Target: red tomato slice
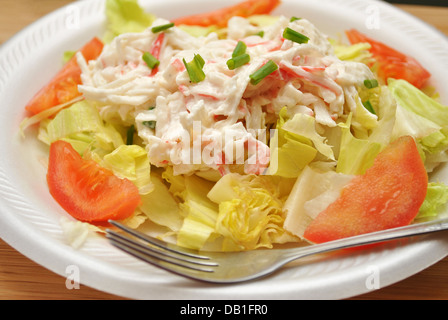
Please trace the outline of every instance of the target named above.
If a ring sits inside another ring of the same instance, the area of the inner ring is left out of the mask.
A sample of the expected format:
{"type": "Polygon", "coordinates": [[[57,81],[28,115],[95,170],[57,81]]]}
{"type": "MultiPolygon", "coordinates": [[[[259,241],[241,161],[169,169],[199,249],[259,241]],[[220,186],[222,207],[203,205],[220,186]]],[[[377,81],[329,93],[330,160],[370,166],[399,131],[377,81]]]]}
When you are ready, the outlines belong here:
{"type": "Polygon", "coordinates": [[[378,61],[378,76],[387,82],[387,78],[404,79],[418,88],[422,88],[431,75],[417,60],[394,49],[380,42],[370,38],[356,30],[352,29],[345,32],[351,44],[362,43],[369,43],[371,47],[370,51],[375,59],[378,61]]]}
{"type": "Polygon", "coordinates": [[[411,223],[417,214],[426,196],[428,180],[427,174],[413,138],[407,136],[398,139],[385,148],[376,158],[372,167],[367,170],[365,174],[355,177],[342,191],[340,197],[323,211],[313,220],[304,233],[305,239],[315,243],[319,243],[381,230],[407,225],[411,223]]]}
{"type": "Polygon", "coordinates": [[[215,25],[219,27],[223,27],[227,26],[228,20],[235,16],[248,17],[252,15],[263,14],[268,14],[276,8],[280,4],[280,0],[247,0],[233,6],[224,8],[211,12],[183,17],[173,21],[177,26],[182,24],[187,25],[210,26],[215,25]]]}
{"type": "Polygon", "coordinates": [[[131,216],[141,201],[138,189],[130,180],[118,178],[113,172],[98,165],[95,161],[83,159],[73,148],[69,143],[62,140],[58,140],[50,145],[49,164],[47,175],[47,181],[50,193],[57,202],[72,216],[80,221],[91,222],[105,222],[110,219],[121,220],[131,216]]]}
{"type": "MultiPolygon", "coordinates": [[[[72,57],[62,68],[49,83],[44,86],[31,100],[26,106],[25,108],[32,116],[42,111],[52,107],[69,101],[81,95],[78,90],[78,85],[81,84],[81,70],[77,63],[76,57],[72,57]]],[[[98,38],[94,38],[80,49],[81,52],[87,61],[98,58],[103,48],[103,43],[98,38]]]]}

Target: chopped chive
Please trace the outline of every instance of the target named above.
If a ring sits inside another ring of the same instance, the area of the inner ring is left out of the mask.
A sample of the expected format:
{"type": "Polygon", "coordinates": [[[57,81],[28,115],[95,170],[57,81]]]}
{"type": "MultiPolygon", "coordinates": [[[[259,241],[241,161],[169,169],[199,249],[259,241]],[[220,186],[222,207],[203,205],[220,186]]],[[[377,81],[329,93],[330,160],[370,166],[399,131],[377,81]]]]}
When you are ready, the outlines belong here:
{"type": "Polygon", "coordinates": [[[201,67],[199,68],[203,68],[203,67],[205,64],[205,62],[203,58],[199,54],[195,54],[194,59],[198,64],[201,67]]]}
{"type": "Polygon", "coordinates": [[[142,57],[142,58],[149,68],[153,69],[157,67],[160,63],[161,62],[150,53],[145,51],[142,57]]]}
{"type": "Polygon", "coordinates": [[[164,31],[172,27],[174,27],[175,24],[173,23],[169,23],[167,24],[157,26],[153,27],[152,27],[151,31],[154,33],[158,33],[159,32],[164,31]]]}
{"type": "Polygon", "coordinates": [[[233,70],[249,62],[250,61],[250,57],[246,52],[247,47],[245,43],[242,41],[238,41],[238,42],[232,54],[232,58],[227,61],[227,65],[230,70],[233,70]]]}
{"type": "Polygon", "coordinates": [[[264,36],[264,31],[262,30],[258,32],[254,35],[260,36],[262,39],[264,36]]]}
{"type": "Polygon", "coordinates": [[[293,21],[301,20],[301,18],[293,16],[292,18],[291,16],[290,22],[295,22],[293,21]]]}
{"type": "Polygon", "coordinates": [[[188,74],[192,82],[197,83],[204,80],[205,78],[205,74],[202,69],[205,63],[205,62],[201,56],[197,54],[196,53],[192,61],[188,63],[183,58],[183,62],[186,68],[188,74]]]}
{"type": "Polygon", "coordinates": [[[278,66],[271,60],[268,61],[268,62],[252,74],[250,76],[251,82],[254,86],[260,82],[266,77],[278,69],[278,66]]]}
{"type": "Polygon", "coordinates": [[[372,105],[368,99],[367,101],[363,102],[364,107],[370,112],[375,115],[376,115],[376,112],[374,110],[372,105]]]}
{"type": "Polygon", "coordinates": [[[238,41],[238,42],[232,54],[232,58],[234,58],[240,55],[245,54],[247,48],[246,44],[242,41],[238,41]]]}
{"type": "Polygon", "coordinates": [[[288,27],[284,30],[283,34],[283,38],[287,39],[300,44],[305,43],[307,43],[309,40],[310,39],[306,36],[288,27]]]}
{"type": "Polygon", "coordinates": [[[370,89],[378,87],[378,85],[379,85],[377,80],[375,79],[366,79],[365,81],[364,79],[364,84],[366,88],[370,89]]]}
{"type": "Polygon", "coordinates": [[[227,61],[227,65],[230,70],[233,70],[242,66],[250,61],[250,56],[246,53],[239,55],[230,59],[227,61]]]}
{"type": "Polygon", "coordinates": [[[130,125],[132,126],[127,130],[127,138],[126,143],[127,145],[131,145],[133,144],[133,140],[135,129],[134,125],[130,125]]]}
{"type": "Polygon", "coordinates": [[[152,110],[156,108],[155,106],[151,106],[147,109],[150,110],[152,110]]]}
{"type": "Polygon", "coordinates": [[[150,121],[143,121],[142,124],[147,127],[151,129],[155,129],[156,125],[156,121],[152,120],[150,121]]]}

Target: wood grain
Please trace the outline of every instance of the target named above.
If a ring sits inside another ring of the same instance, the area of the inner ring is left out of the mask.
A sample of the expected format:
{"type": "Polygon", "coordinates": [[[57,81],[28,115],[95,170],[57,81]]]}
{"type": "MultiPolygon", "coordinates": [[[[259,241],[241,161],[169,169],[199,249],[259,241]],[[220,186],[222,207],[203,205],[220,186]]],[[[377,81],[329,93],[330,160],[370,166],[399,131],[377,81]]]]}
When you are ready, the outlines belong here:
{"type": "Polygon", "coordinates": [[[443,33],[448,36],[448,7],[431,7],[427,6],[407,5],[397,5],[395,6],[417,17],[431,25],[443,33]]]}
{"type": "Polygon", "coordinates": [[[67,289],[66,284],[66,279],[35,263],[12,248],[2,240],[0,240],[0,300],[33,300],[37,299],[42,300],[110,300],[122,299],[122,297],[117,297],[113,295],[96,290],[86,286],[82,285],[77,289],[67,289]]]}
{"type": "MultiPolygon", "coordinates": [[[[81,285],[80,289],[66,289],[65,278],[56,274],[37,264],[15,250],[2,240],[0,240],[0,300],[108,300],[125,299],[81,285]]],[[[353,298],[360,300],[448,300],[448,257],[434,265],[409,278],[387,287],[353,298]]],[[[20,30],[44,15],[73,1],[69,0],[0,0],[0,44],[6,41],[20,30]]],[[[432,25],[448,36],[448,8],[429,7],[405,5],[396,6],[416,16],[432,25]]]]}

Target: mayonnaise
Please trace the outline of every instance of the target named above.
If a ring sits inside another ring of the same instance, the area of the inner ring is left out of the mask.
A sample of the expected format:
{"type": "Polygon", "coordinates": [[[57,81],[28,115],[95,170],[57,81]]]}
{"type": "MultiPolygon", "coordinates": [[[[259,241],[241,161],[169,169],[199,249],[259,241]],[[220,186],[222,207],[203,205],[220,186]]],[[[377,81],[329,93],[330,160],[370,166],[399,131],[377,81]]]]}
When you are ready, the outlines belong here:
{"type": "MultiPolygon", "coordinates": [[[[150,28],[141,33],[131,33],[120,35],[107,45],[98,59],[87,63],[80,54],[77,59],[82,70],[82,84],[79,89],[87,99],[98,102],[101,116],[108,121],[120,121],[126,124],[136,124],[139,134],[146,146],[151,163],[156,166],[172,165],[176,174],[187,174],[212,169],[224,173],[228,172],[230,164],[242,164],[246,173],[261,173],[269,161],[269,143],[260,134],[276,121],[279,112],[285,105],[290,113],[303,113],[314,117],[319,125],[333,127],[337,125],[337,119],[344,114],[347,100],[357,99],[355,87],[373,76],[367,66],[361,63],[341,61],[333,53],[332,47],[325,35],[305,18],[291,22],[285,17],[281,17],[272,25],[264,29],[264,36],[256,35],[260,28],[239,17],[233,17],[229,23],[226,39],[221,39],[215,32],[203,37],[195,37],[175,26],[163,32],[163,39],[160,33],[153,33],[150,28]],[[231,71],[226,64],[239,40],[246,43],[251,62],[231,71]],[[190,62],[197,53],[206,61],[203,70],[206,76],[202,82],[191,83],[183,61],[190,62]],[[250,75],[269,60],[275,62],[279,69],[256,85],[250,83],[250,75]],[[159,65],[155,73],[142,60],[143,52],[151,52],[158,40],[160,45],[159,65]],[[281,37],[286,26],[310,38],[309,43],[299,44],[281,37]]],[[[170,22],[159,18],[153,25],[162,25],[170,22]]]]}

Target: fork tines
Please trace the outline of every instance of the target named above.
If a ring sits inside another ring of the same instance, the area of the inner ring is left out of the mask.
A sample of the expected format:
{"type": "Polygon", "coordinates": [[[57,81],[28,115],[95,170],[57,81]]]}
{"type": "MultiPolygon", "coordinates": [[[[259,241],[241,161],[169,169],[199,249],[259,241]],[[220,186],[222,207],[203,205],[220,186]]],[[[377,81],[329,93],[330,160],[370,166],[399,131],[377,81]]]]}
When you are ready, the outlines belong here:
{"type": "Polygon", "coordinates": [[[124,251],[138,258],[155,265],[173,271],[173,267],[176,266],[203,272],[214,272],[214,268],[219,264],[208,261],[209,257],[197,254],[190,251],[149,236],[138,231],[130,228],[118,222],[110,220],[109,223],[118,228],[123,232],[119,232],[108,229],[106,231],[106,237],[110,240],[112,244],[124,251]]]}

